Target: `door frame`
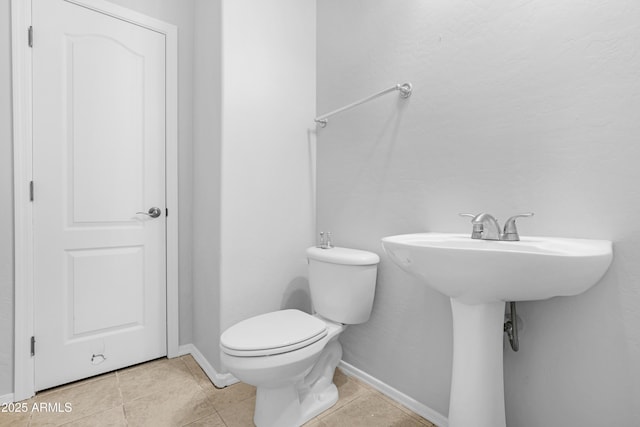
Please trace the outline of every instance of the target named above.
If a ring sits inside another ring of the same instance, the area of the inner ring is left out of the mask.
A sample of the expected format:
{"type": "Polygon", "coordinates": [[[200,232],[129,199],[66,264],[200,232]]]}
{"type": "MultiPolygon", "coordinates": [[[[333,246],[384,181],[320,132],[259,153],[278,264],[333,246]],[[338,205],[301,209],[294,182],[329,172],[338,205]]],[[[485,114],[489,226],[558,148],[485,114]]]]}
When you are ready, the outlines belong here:
{"type": "MultiPolygon", "coordinates": [[[[34,334],[33,225],[33,212],[30,197],[30,183],[33,169],[32,158],[33,149],[32,68],[32,52],[29,46],[28,28],[32,25],[32,0],[11,0],[12,28],[13,147],[14,189],[14,402],[25,399],[35,395],[35,369],[34,358],[31,354],[30,339],[34,334]]],[[[176,358],[179,354],[179,296],[178,253],[178,42],[178,31],[176,26],[114,4],[104,0],[63,0],[163,34],[166,41],[166,143],[165,147],[166,203],[169,213],[166,219],[166,234],[167,356],[176,358]]],[[[34,29],[34,43],[37,43],[37,29],[34,29]]]]}

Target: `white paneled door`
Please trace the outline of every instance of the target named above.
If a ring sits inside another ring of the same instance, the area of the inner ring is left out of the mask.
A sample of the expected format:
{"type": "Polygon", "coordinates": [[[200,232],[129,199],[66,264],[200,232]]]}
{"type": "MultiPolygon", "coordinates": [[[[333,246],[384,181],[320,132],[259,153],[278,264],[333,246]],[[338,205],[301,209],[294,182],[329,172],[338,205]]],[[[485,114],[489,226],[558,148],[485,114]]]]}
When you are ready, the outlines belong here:
{"type": "Polygon", "coordinates": [[[34,211],[35,389],[40,390],[166,355],[165,76],[165,35],[65,0],[33,0],[33,149],[34,211]]]}

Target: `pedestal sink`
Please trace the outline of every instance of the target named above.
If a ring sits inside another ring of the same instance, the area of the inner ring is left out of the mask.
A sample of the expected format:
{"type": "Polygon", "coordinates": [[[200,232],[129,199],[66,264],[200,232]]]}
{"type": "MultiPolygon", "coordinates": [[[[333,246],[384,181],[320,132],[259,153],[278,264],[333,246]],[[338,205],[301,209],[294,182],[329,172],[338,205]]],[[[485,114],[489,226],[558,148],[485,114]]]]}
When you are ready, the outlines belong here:
{"type": "Polygon", "coordinates": [[[540,300],[558,296],[576,295],[586,291],[600,280],[610,265],[612,258],[612,245],[611,241],[538,237],[524,237],[514,242],[470,239],[469,235],[442,233],[421,233],[386,237],[382,239],[383,248],[395,263],[407,272],[421,279],[429,286],[450,297],[453,317],[453,364],[449,416],[449,427],[505,427],[503,368],[503,337],[504,305],[506,301],[540,300]]]}

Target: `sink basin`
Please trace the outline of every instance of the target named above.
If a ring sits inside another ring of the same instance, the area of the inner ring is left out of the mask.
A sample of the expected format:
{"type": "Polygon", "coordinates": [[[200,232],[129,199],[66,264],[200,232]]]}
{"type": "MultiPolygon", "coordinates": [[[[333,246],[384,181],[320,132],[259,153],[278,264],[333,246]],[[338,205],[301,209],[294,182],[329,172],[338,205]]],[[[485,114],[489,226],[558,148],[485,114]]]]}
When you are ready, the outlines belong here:
{"type": "Polygon", "coordinates": [[[441,233],[421,233],[386,237],[382,239],[383,248],[393,261],[404,270],[450,298],[453,320],[453,362],[448,427],[506,427],[503,374],[503,326],[506,301],[539,300],[559,296],[577,295],[589,289],[601,279],[612,261],[612,245],[611,241],[538,237],[521,237],[521,241],[491,241],[471,239],[469,235],[441,233]]]}
{"type": "Polygon", "coordinates": [[[557,296],[567,296],[581,294],[599,281],[612,261],[612,246],[611,241],[544,237],[523,237],[517,242],[479,240],[471,239],[468,234],[432,233],[420,233],[386,237],[382,239],[382,245],[387,253],[401,268],[447,296],[458,299],[462,302],[472,304],[493,301],[516,301],[545,299],[557,296]]]}

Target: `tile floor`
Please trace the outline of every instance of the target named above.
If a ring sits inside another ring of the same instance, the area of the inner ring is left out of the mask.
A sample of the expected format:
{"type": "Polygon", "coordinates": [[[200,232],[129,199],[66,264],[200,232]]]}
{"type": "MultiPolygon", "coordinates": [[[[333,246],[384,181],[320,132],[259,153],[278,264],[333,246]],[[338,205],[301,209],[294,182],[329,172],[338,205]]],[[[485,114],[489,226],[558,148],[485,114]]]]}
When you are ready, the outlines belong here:
{"type": "MultiPolygon", "coordinates": [[[[255,400],[255,387],[240,383],[221,389],[216,389],[192,357],[188,355],[173,359],[164,358],[38,393],[34,398],[25,401],[29,410],[25,413],[0,413],[0,427],[47,426],[99,427],[104,426],[130,426],[177,427],[181,426],[242,427],[251,427],[255,400]],[[47,404],[58,412],[32,411],[41,403],[47,404]],[[65,412],[65,403],[71,403],[71,411],[65,412]]],[[[339,390],[340,398],[336,405],[304,425],[310,427],[426,427],[435,427],[432,423],[389,399],[367,385],[336,370],[335,382],[339,390]]]]}

